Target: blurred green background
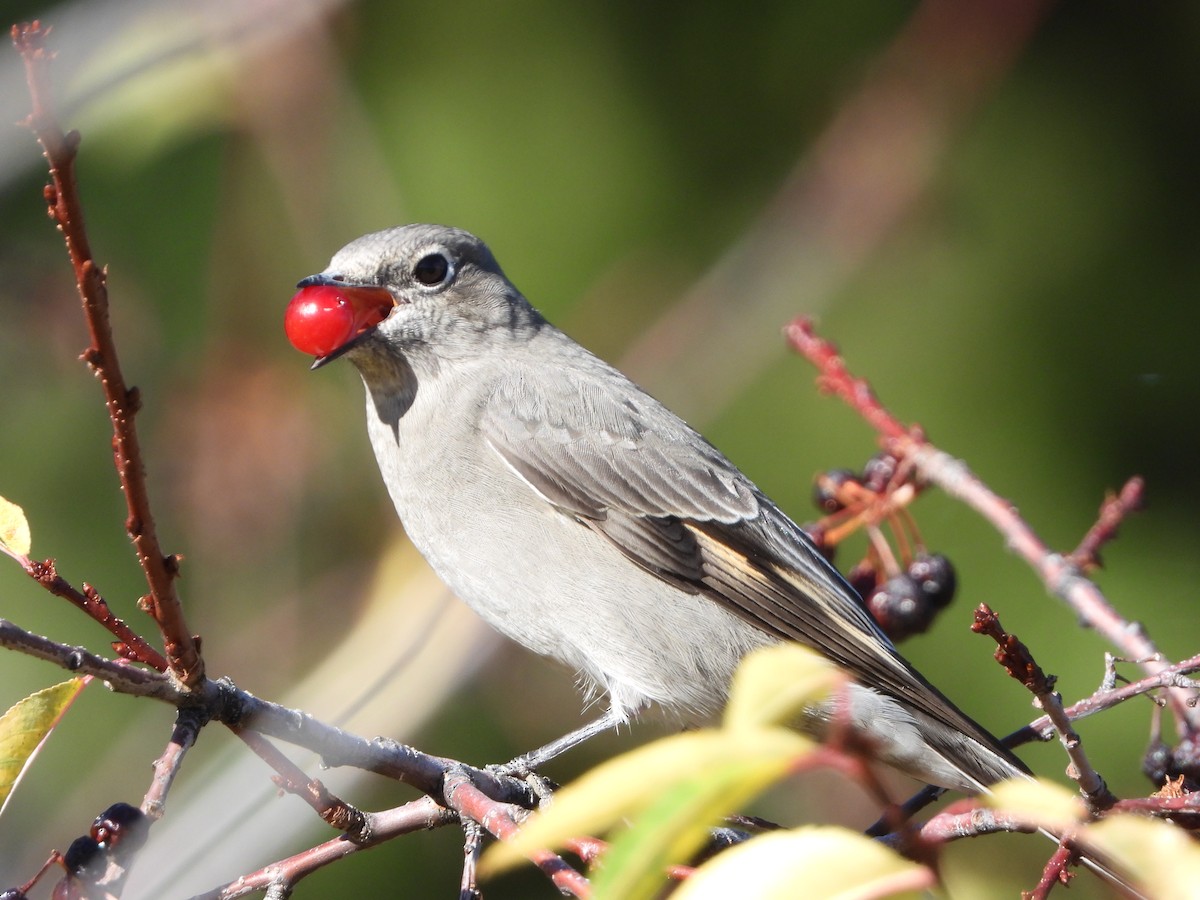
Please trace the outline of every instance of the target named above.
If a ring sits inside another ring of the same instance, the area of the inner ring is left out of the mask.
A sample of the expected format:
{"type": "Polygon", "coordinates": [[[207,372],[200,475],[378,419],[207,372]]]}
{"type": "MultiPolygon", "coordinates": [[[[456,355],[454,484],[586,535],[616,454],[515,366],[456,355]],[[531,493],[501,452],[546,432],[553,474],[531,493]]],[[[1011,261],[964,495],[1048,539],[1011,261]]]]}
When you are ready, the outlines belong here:
{"type": "MultiPolygon", "coordinates": [[[[1069,552],[1092,522],[1101,497],[1136,472],[1147,477],[1149,506],[1104,553],[1103,590],[1174,658],[1195,654],[1200,490],[1198,391],[1200,8],[1193,4],[974,2],[698,4],[357,2],[129,3],[93,1],[55,7],[0,2],[9,22],[38,16],[52,25],[62,119],[84,132],[79,171],[94,252],[106,264],[125,376],[144,391],[141,430],[163,545],[186,556],[181,591],[213,674],[335,720],[364,692],[401,720],[349,720],[349,726],[478,763],[502,761],[577,725],[580,706],[569,674],[485,635],[403,554],[386,578],[375,569],[401,535],[366,442],[358,378],[346,364],[313,373],[282,336],[281,315],[295,283],[358,234],[403,222],[434,221],[464,226],[487,239],[510,277],[552,319],[687,416],[799,520],[811,519],[810,478],[824,468],[859,465],[875,451],[873,436],[850,410],[816,393],[808,365],[785,350],[779,327],[806,311],[901,417],[916,421],[1014,504],[1050,545],[1069,552]],[[424,604],[393,629],[352,629],[364,611],[398,597],[424,604]],[[372,679],[398,659],[416,688],[390,692],[372,679]],[[440,652],[411,660],[437,626],[447,629],[440,652]],[[290,692],[310,675],[329,691],[322,700],[290,692]],[[352,633],[351,664],[328,656],[352,633]]],[[[0,128],[0,494],[27,509],[37,557],[54,556],[67,579],[95,584],[119,613],[149,631],[133,604],[145,588],[127,545],[99,389],[76,358],[86,340],[62,247],[42,208],[43,166],[28,132],[0,128]]],[[[1069,700],[1092,692],[1103,674],[1104,642],[1078,625],[980,519],[941,496],[915,508],[926,542],[958,565],[960,597],[936,628],[903,648],[921,670],[992,730],[1005,733],[1033,716],[1023,691],[997,673],[988,645],[966,632],[972,606],[987,601],[1032,648],[1069,700]]],[[[0,821],[0,886],[22,881],[114,799],[139,801],[170,727],[169,711],[94,688],[87,690],[0,821]]],[[[330,836],[296,800],[275,798],[264,769],[210,729],[180,776],[203,794],[204,766],[250,765],[254,786],[237,818],[258,836],[251,863],[215,863],[230,828],[212,812],[189,824],[192,875],[176,876],[162,853],[139,868],[140,896],[185,896],[330,836]],[[298,833],[253,825],[260,806],[282,807],[298,833]]],[[[449,896],[458,882],[461,842],[448,830],[407,837],[319,873],[297,896],[449,896]]],[[[987,860],[989,885],[950,882],[958,896],[1010,896],[1033,885],[1047,849],[1034,839],[995,838],[952,849],[947,878],[970,878],[971,860],[987,860]]],[[[1118,794],[1148,790],[1138,770],[1153,707],[1140,702],[1082,724],[1089,751],[1118,794]]],[[[99,628],[0,564],[0,616],[57,639],[105,649],[99,628]]],[[[776,815],[867,824],[872,812],[840,784],[798,786],[776,815]]],[[[0,708],[61,677],[43,663],[0,654],[0,708]]],[[[29,110],[18,58],[1,53],[0,120],[15,122],[29,110]]],[[[660,729],[649,724],[563,759],[550,774],[562,779],[660,729]]],[[[355,782],[346,799],[374,809],[403,803],[412,792],[369,778],[355,782]]],[[[488,888],[488,897],[552,895],[540,876],[522,873],[488,888]]],[[[1037,771],[1060,779],[1065,760],[1054,746],[1025,753],[1037,771]]],[[[164,824],[188,812],[177,794],[164,824]]]]}

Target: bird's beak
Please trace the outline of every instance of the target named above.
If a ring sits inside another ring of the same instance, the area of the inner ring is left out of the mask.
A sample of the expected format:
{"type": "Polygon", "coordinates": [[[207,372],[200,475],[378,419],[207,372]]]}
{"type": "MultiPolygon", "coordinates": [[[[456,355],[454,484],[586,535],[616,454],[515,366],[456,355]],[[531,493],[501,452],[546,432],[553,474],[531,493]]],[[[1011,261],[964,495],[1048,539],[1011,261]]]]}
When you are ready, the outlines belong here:
{"type": "Polygon", "coordinates": [[[387,288],[372,284],[358,284],[347,282],[327,273],[319,273],[307,277],[298,282],[297,287],[301,289],[311,287],[326,286],[335,288],[349,301],[354,312],[354,330],[350,338],[332,351],[316,359],[310,368],[315,370],[339,358],[363,340],[386,318],[397,304],[397,300],[387,288]]]}

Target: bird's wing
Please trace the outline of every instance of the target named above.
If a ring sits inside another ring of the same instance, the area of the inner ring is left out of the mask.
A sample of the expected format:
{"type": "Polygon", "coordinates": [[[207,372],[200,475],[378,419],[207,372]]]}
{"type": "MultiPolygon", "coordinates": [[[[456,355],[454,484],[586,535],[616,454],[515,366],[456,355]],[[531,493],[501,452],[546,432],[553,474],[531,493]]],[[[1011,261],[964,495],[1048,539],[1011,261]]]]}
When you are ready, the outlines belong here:
{"type": "Polygon", "coordinates": [[[814,547],[805,534],[718,451],[681,420],[612,369],[596,373],[565,368],[551,387],[537,387],[517,370],[493,387],[479,422],[486,442],[545,501],[607,538],[634,563],[682,589],[710,597],[769,634],[814,648],[866,685],[872,686],[995,749],[995,740],[945,698],[896,653],[845,581],[814,547]]]}

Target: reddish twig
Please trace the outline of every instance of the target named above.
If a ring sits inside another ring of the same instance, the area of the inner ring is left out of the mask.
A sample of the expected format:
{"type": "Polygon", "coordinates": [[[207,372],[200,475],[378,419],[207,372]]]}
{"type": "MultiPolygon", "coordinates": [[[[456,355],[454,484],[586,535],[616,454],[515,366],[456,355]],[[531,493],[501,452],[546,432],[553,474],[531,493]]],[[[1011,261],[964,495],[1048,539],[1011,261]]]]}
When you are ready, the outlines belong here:
{"type": "Polygon", "coordinates": [[[998,644],[994,657],[1013,677],[1021,682],[1035,697],[1036,705],[1045,711],[1070,759],[1068,774],[1079,786],[1090,807],[1094,810],[1108,809],[1117,800],[1107,788],[1103,779],[1090,764],[1083,747],[1081,739],[1063,708],[1061,698],[1054,689],[1054,678],[1047,676],[1025,645],[1015,636],[1004,630],[998,617],[985,603],[976,608],[972,631],[991,637],[998,644]]]}
{"type": "Polygon", "coordinates": [[[1200,825],[1195,817],[1200,817],[1200,792],[1186,793],[1179,795],[1172,795],[1157,791],[1154,796],[1120,799],[1114,806],[1114,811],[1138,813],[1171,818],[1179,822],[1186,816],[1191,819],[1190,829],[1195,829],[1200,825]]]}
{"type": "MultiPolygon", "coordinates": [[[[980,806],[977,799],[965,799],[954,803],[919,826],[919,835],[922,840],[937,845],[966,838],[970,838],[993,833],[1037,833],[1038,826],[1027,819],[1007,811],[980,806]]],[[[894,839],[889,836],[886,841],[891,844],[894,839]]]]}
{"type": "Polygon", "coordinates": [[[365,813],[330,792],[321,781],[309,778],[302,770],[264,737],[256,732],[232,726],[232,731],[276,773],[273,780],[280,789],[298,797],[308,804],[326,823],[342,832],[349,832],[350,840],[361,841],[367,837],[365,831],[367,820],[365,813]]]}
{"type": "Polygon", "coordinates": [[[72,265],[92,342],[81,356],[100,380],[113,430],[114,460],[127,507],[126,527],[150,590],[140,605],[153,617],[162,634],[169,668],[185,685],[194,686],[204,678],[204,668],[197,641],[187,627],[174,583],[178,573],[179,558],[161,551],[150,504],[135,420],[141,402],[137,388],[126,386],[111,329],[105,271],[96,263],[89,245],[75,173],[78,132],[63,133],[53,114],[48,69],[51,55],[44,46],[45,31],[37,22],[12,27],[12,40],[23,58],[33,109],[27,122],[43,149],[51,179],[44,192],[49,214],[62,233],[72,265]]]}
{"type": "MultiPolygon", "coordinates": [[[[458,770],[452,768],[444,777],[443,792],[447,805],[461,815],[479,823],[487,831],[500,840],[512,839],[517,833],[521,824],[520,817],[528,812],[510,804],[498,802],[481,792],[466,769],[458,770]]],[[[538,850],[529,854],[530,860],[536,864],[562,893],[578,897],[590,897],[589,881],[558,855],[548,850],[538,850]]]]}
{"type": "Polygon", "coordinates": [[[245,875],[228,884],[192,898],[190,900],[232,900],[249,895],[271,890],[288,891],[303,879],[329,864],[345,857],[377,846],[403,834],[448,825],[457,819],[456,815],[425,796],[392,810],[365,814],[369,825],[364,831],[370,836],[363,840],[356,841],[340,836],[245,875]]]}
{"type": "Polygon", "coordinates": [[[459,900],[482,900],[482,893],[478,886],[478,864],[483,845],[483,829],[479,824],[470,820],[461,820],[464,836],[462,873],[460,879],[459,900]]]}
{"type": "Polygon", "coordinates": [[[112,645],[115,652],[125,659],[146,664],[161,672],[166,671],[168,666],[165,658],[121,619],[113,614],[107,603],[95,588],[85,582],[81,590],[76,589],[58,574],[54,560],[35,561],[28,557],[10,553],[30,576],[49,592],[72,603],[104,627],[118,639],[112,645]]]}
{"type": "Polygon", "coordinates": [[[885,439],[896,440],[908,438],[921,441],[924,437],[918,428],[910,429],[904,425],[884,407],[866,380],[856,378],[849,372],[835,345],[818,337],[809,318],[799,317],[785,327],[785,335],[793,347],[807,358],[818,370],[817,384],[820,390],[840,397],[863,416],[871,427],[880,433],[885,439]]]}
{"type": "Polygon", "coordinates": [[[1068,886],[1074,875],[1069,868],[1078,861],[1078,854],[1065,843],[1060,843],[1046,864],[1038,884],[1032,891],[1022,895],[1031,900],[1043,900],[1056,885],[1068,886]]]}
{"type": "Polygon", "coordinates": [[[1102,566],[1100,548],[1117,537],[1119,526],[1130,513],[1139,511],[1143,505],[1144,481],[1140,476],[1134,476],[1127,481],[1118,494],[1107,496],[1101,506],[1098,518],[1076,549],[1067,558],[1083,571],[1102,566]]]}
{"type": "MultiPolygon", "coordinates": [[[[1051,551],[1017,512],[1014,505],[995,494],[963,463],[930,443],[917,426],[906,427],[882,405],[868,384],[850,373],[833,345],[816,335],[811,320],[800,316],[785,328],[786,338],[819,370],[818,383],[822,389],[841,397],[880,434],[883,447],[906,464],[911,465],[920,479],[933,484],[978,512],[1004,536],[1010,548],[1024,559],[1039,575],[1048,591],[1066,602],[1083,623],[1099,632],[1125,655],[1137,661],[1152,676],[1169,665],[1142,627],[1120,616],[1094,582],[1081,573],[1079,567],[1060,554],[1051,551]]],[[[1200,729],[1200,709],[1191,704],[1196,692],[1174,689],[1167,696],[1182,736],[1200,729]]]]}

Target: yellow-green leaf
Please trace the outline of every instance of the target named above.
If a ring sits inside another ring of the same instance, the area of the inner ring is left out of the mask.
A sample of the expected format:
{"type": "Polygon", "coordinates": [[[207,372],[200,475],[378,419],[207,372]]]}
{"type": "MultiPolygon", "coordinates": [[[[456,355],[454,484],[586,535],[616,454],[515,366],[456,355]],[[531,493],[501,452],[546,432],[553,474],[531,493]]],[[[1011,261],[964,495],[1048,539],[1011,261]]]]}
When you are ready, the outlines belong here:
{"type": "Polygon", "coordinates": [[[1131,815],[1115,815],[1087,828],[1084,836],[1088,844],[1095,847],[1135,879],[1148,895],[1159,900],[1194,900],[1200,885],[1200,848],[1185,831],[1167,822],[1131,815]]]}
{"type": "Polygon", "coordinates": [[[826,699],[844,676],[829,661],[799,644],[785,643],[764,648],[747,656],[735,674],[724,716],[724,727],[731,729],[754,728],[791,722],[797,717],[803,708],[826,699]]]}
{"type": "Polygon", "coordinates": [[[33,760],[45,739],[81,690],[90,680],[90,676],[70,680],[39,691],[14,704],[0,719],[0,814],[7,804],[8,799],[33,760]]]}
{"type": "Polygon", "coordinates": [[[1017,814],[1039,826],[1054,830],[1068,828],[1081,822],[1086,814],[1081,800],[1076,794],[1059,785],[1045,781],[1026,778],[1014,778],[994,786],[989,794],[982,797],[983,803],[991,808],[1017,814]]]}
{"type": "Polygon", "coordinates": [[[21,507],[0,496],[0,545],[15,555],[22,556],[28,556],[31,548],[31,537],[28,522],[21,507]]]}
{"type": "Polygon", "coordinates": [[[792,763],[792,757],[781,756],[770,760],[726,759],[660,793],[638,816],[631,826],[614,839],[593,882],[593,900],[648,900],[660,894],[665,884],[665,871],[670,864],[687,863],[708,841],[710,827],[718,823],[723,816],[740,809],[750,800],[787,773],[792,763]]]}
{"type": "Polygon", "coordinates": [[[810,826],[789,831],[765,834],[722,853],[705,864],[671,896],[676,900],[726,900],[730,898],[763,898],[802,897],[806,900],[859,900],[884,897],[914,898],[937,881],[930,870],[903,858],[877,842],[849,830],[832,826],[810,826]]]}
{"type": "Polygon", "coordinates": [[[706,730],[681,734],[659,740],[602,764],[556,794],[553,805],[531,817],[514,840],[495,844],[487,851],[481,863],[482,872],[493,873],[512,866],[537,849],[560,846],[570,837],[602,833],[628,816],[636,815],[659,794],[728,762],[741,762],[750,768],[788,765],[814,748],[814,742],[790,730],[774,728],[742,731],[706,730]]]}

